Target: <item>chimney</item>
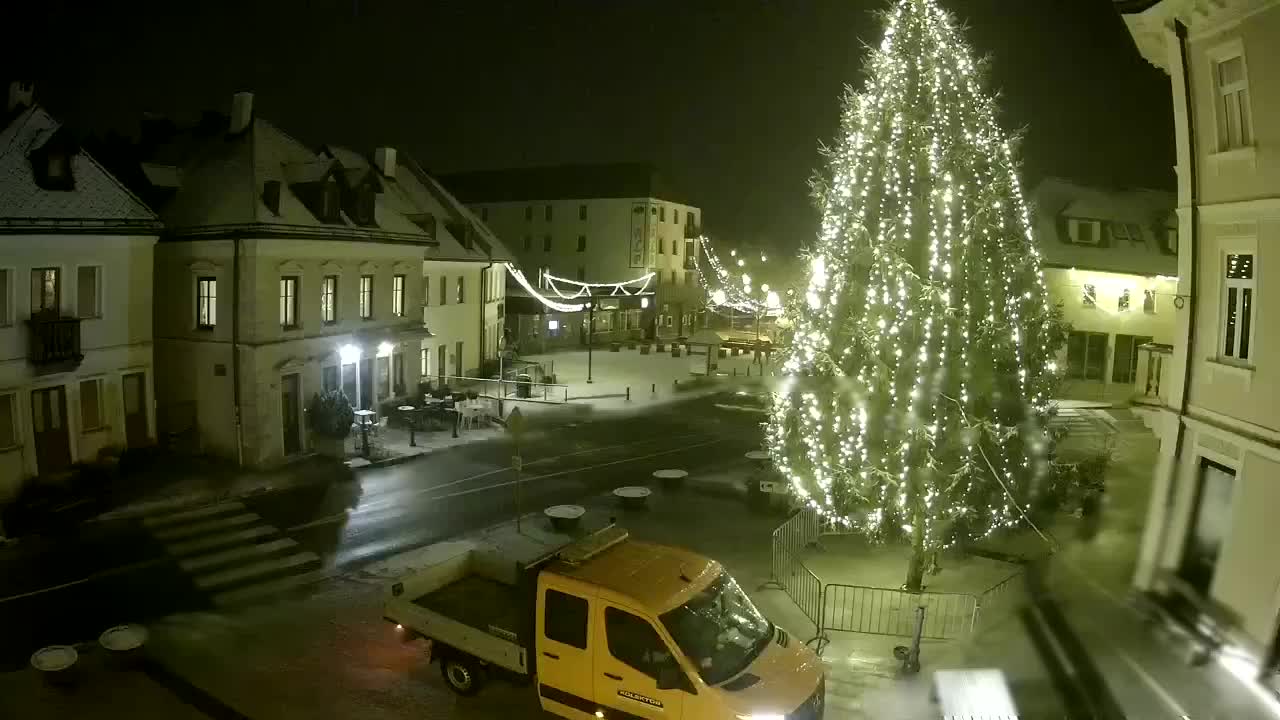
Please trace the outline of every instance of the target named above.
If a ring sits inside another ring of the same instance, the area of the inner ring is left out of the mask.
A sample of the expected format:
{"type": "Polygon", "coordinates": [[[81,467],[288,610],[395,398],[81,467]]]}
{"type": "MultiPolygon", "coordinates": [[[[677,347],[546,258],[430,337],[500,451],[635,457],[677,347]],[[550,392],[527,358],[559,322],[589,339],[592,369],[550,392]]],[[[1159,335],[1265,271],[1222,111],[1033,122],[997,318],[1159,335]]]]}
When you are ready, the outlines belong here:
{"type": "Polygon", "coordinates": [[[253,119],[253,94],[249,92],[238,92],[233,95],[228,132],[233,135],[240,134],[248,128],[253,119]]]}
{"type": "Polygon", "coordinates": [[[380,147],[375,149],[374,156],[374,163],[384,177],[394,178],[396,169],[396,149],[389,147],[380,147]]]}
{"type": "Polygon", "coordinates": [[[34,84],[30,82],[14,81],[10,83],[8,90],[7,111],[11,112],[20,106],[25,107],[31,107],[33,103],[34,84]]]}

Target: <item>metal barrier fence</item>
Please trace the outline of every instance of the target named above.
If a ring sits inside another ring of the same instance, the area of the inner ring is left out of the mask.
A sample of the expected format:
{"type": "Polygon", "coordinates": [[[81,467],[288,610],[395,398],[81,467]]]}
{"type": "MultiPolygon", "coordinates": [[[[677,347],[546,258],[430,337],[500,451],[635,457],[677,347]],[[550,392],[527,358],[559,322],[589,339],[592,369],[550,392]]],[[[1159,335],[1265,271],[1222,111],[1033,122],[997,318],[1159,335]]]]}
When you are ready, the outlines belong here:
{"type": "Polygon", "coordinates": [[[823,591],[823,614],[821,630],[908,636],[914,634],[915,620],[915,608],[923,605],[926,609],[922,638],[943,640],[967,637],[972,630],[978,607],[976,595],[963,593],[909,592],[897,589],[833,584],[825,584],[823,591]]]}
{"type": "Polygon", "coordinates": [[[496,398],[501,391],[503,398],[516,399],[531,399],[557,403],[568,403],[568,386],[563,384],[528,382],[513,379],[483,378],[464,376],[446,375],[430,377],[436,387],[447,386],[453,391],[466,391],[470,389],[496,398]],[[521,386],[527,386],[527,395],[523,392],[526,388],[521,386]]]}
{"type": "Polygon", "coordinates": [[[915,607],[926,607],[923,639],[944,640],[967,638],[979,630],[985,619],[989,621],[1012,602],[1024,572],[1020,569],[980,594],[965,593],[911,592],[899,589],[822,582],[800,559],[803,551],[816,545],[821,535],[847,532],[822,521],[814,511],[804,508],[773,531],[771,552],[771,583],[782,589],[815,625],[815,638],[822,647],[827,631],[903,636],[913,636],[915,628],[915,607]]]}

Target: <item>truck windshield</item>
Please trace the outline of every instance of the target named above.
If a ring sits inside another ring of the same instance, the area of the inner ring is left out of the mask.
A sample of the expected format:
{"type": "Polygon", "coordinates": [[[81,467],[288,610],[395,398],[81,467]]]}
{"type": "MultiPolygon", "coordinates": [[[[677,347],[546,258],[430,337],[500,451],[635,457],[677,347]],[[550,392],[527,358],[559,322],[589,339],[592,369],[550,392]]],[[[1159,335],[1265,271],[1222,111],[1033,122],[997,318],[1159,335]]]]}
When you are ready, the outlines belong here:
{"type": "Polygon", "coordinates": [[[704,681],[712,685],[722,683],[744,670],[772,640],[773,626],[758,610],[729,574],[723,572],[714,582],[684,605],[661,615],[661,621],[686,657],[695,665],[704,681]]]}

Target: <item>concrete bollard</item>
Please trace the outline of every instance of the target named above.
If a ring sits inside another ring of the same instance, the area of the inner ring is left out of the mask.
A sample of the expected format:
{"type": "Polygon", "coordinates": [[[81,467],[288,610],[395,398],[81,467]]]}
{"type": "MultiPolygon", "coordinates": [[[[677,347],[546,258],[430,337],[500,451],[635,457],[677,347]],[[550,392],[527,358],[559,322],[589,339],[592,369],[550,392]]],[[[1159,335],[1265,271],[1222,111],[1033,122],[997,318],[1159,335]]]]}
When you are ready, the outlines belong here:
{"type": "Polygon", "coordinates": [[[626,388],[626,400],[628,403],[631,399],[631,389],[628,385],[626,388]]]}
{"type": "Polygon", "coordinates": [[[656,394],[656,383],[652,383],[654,384],[651,384],[651,394],[657,395],[656,394]]]}

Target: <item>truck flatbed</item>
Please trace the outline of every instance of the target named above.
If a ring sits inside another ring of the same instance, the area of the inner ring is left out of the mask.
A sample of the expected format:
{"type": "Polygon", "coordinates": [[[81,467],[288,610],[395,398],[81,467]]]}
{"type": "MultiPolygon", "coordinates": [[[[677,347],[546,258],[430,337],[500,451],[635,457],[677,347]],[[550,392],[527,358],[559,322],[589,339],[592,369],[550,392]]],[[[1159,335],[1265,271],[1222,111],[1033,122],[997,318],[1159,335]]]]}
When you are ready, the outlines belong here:
{"type": "Polygon", "coordinates": [[[520,606],[513,587],[482,575],[467,575],[412,600],[414,605],[450,618],[479,630],[492,633],[495,628],[511,634],[516,633],[519,626],[519,612],[520,606]]]}

